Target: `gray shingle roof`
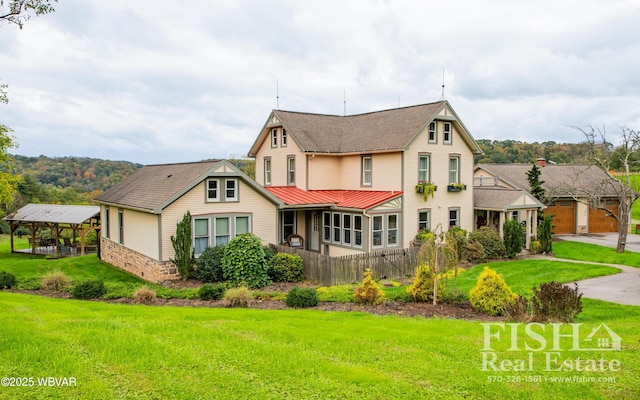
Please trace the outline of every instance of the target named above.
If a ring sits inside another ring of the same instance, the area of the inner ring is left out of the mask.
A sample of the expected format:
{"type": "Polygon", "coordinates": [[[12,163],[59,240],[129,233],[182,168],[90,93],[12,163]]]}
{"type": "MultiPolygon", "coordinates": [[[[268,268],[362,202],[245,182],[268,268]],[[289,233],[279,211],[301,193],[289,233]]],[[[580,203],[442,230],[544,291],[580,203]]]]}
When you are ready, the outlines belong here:
{"type": "Polygon", "coordinates": [[[222,161],[218,160],[185,163],[150,165],[145,166],[135,172],[118,184],[114,186],[95,199],[97,202],[144,210],[153,212],[166,203],[198,183],[212,171],[222,161]]]}
{"type": "MultiPolygon", "coordinates": [[[[540,168],[541,174],[539,179],[545,182],[541,185],[546,191],[546,196],[556,197],[569,196],[576,193],[574,188],[579,188],[583,190],[595,192],[602,192],[607,195],[616,195],[615,191],[609,184],[602,184],[610,181],[609,177],[601,170],[595,166],[587,165],[548,165],[540,168]]],[[[478,164],[476,167],[488,172],[515,188],[526,190],[530,190],[526,173],[532,168],[532,164],[478,164]]]]}
{"type": "MultiPolygon", "coordinates": [[[[439,102],[348,116],[328,115],[276,110],[272,110],[289,134],[298,145],[303,152],[328,153],[361,153],[391,150],[404,150],[422,129],[435,118],[439,111],[448,104],[445,100],[439,102]]],[[[454,124],[474,153],[481,154],[481,149],[460,121],[452,119],[454,124]]],[[[268,132],[268,128],[262,131],[249,153],[250,156],[255,156],[257,149],[265,139],[268,132]]]]}
{"type": "Polygon", "coordinates": [[[42,204],[28,204],[13,213],[3,218],[8,221],[28,222],[64,223],[65,224],[81,224],[100,213],[100,207],[96,206],[62,205],[42,204]]]}
{"type": "Polygon", "coordinates": [[[542,205],[526,191],[518,189],[513,189],[493,186],[491,187],[474,187],[474,208],[478,209],[493,210],[502,210],[506,211],[512,204],[524,194],[530,197],[532,201],[531,208],[535,208],[542,207],[542,205]]]}

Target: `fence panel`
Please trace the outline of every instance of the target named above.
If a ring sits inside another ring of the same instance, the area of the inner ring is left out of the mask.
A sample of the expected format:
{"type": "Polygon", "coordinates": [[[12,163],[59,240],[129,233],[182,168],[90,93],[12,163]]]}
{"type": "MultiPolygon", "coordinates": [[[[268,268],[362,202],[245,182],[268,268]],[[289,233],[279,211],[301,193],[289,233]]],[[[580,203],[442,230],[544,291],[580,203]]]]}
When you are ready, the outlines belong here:
{"type": "Polygon", "coordinates": [[[400,249],[350,255],[337,257],[332,257],[305,250],[272,244],[271,247],[276,251],[291,254],[297,254],[302,258],[304,265],[304,273],[306,278],[324,285],[348,284],[362,281],[363,273],[366,268],[371,268],[374,277],[378,278],[397,279],[413,276],[417,265],[417,258],[418,248],[414,247],[406,249],[400,249]]]}

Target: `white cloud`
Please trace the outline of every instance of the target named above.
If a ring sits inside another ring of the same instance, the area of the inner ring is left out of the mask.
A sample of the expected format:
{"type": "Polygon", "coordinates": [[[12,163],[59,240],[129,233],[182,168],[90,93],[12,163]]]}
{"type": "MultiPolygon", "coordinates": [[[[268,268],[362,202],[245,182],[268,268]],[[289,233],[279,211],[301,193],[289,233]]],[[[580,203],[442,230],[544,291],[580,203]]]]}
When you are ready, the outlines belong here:
{"type": "Polygon", "coordinates": [[[280,108],[299,111],[342,114],[346,97],[348,113],[358,113],[439,100],[444,67],[446,96],[476,138],[540,141],[582,141],[581,135],[567,126],[595,124],[639,126],[640,122],[638,70],[640,66],[640,5],[638,1],[543,1],[535,2],[493,1],[487,4],[470,1],[431,2],[411,1],[236,1],[176,3],[116,0],[107,2],[85,0],[58,3],[56,13],[31,19],[21,32],[11,26],[0,26],[0,78],[9,85],[10,105],[0,105],[1,122],[13,128],[20,144],[19,154],[78,155],[152,163],[198,160],[246,153],[275,103],[278,82],[280,108]]]}

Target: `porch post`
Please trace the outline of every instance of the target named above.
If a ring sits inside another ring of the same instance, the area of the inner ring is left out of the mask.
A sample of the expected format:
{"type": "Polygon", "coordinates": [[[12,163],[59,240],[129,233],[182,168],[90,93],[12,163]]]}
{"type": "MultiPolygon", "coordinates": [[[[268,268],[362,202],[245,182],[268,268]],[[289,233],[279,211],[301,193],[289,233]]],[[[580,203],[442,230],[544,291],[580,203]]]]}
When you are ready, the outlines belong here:
{"type": "Polygon", "coordinates": [[[531,235],[531,210],[526,210],[526,225],[525,230],[526,234],[525,241],[525,249],[530,249],[531,235]]]}
{"type": "Polygon", "coordinates": [[[506,218],[506,213],[505,211],[501,211],[499,214],[499,235],[501,239],[504,239],[503,225],[504,225],[506,218]]]}

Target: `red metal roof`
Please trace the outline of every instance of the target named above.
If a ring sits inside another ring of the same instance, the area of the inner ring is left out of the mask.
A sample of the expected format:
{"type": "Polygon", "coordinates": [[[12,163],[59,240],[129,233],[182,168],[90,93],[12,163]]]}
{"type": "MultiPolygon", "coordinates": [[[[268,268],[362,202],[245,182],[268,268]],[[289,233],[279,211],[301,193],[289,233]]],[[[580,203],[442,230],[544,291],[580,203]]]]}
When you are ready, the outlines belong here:
{"type": "Polygon", "coordinates": [[[264,187],[287,205],[320,205],[333,204],[338,207],[363,209],[365,210],[382,203],[395,198],[401,196],[403,192],[395,191],[376,191],[354,190],[314,190],[308,191],[292,186],[281,187],[264,187]]]}

